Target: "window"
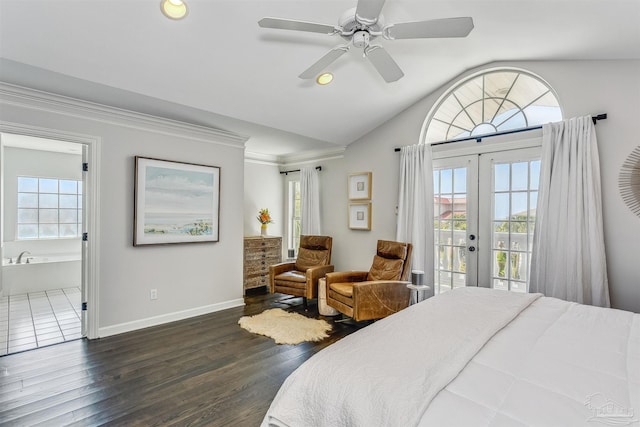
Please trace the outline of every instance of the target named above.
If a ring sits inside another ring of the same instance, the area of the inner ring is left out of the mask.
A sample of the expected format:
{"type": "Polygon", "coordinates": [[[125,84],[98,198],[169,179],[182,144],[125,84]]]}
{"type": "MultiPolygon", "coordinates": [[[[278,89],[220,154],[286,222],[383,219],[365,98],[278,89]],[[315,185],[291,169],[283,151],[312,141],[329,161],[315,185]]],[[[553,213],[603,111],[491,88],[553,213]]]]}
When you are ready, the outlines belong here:
{"type": "MultiPolygon", "coordinates": [[[[434,231],[435,293],[463,286],[481,286],[526,293],[531,254],[540,169],[540,144],[532,140],[525,141],[506,137],[501,140],[485,141],[481,144],[469,143],[438,145],[434,150],[434,231]]],[[[533,127],[546,123],[562,120],[562,111],[552,88],[540,78],[524,70],[501,69],[487,71],[467,78],[453,85],[442,97],[425,121],[424,143],[428,144],[533,127]]]]}
{"type": "Polygon", "coordinates": [[[454,86],[446,93],[433,111],[427,124],[426,143],[431,143],[489,134],[511,130],[520,129],[562,120],[562,113],[557,99],[551,88],[540,78],[522,70],[501,69],[489,71],[466,79],[454,86]]]}
{"type": "Polygon", "coordinates": [[[454,288],[468,286],[480,286],[513,291],[526,292],[526,283],[530,264],[540,171],[539,148],[530,148],[452,157],[434,160],[433,182],[434,186],[434,263],[435,293],[440,293],[454,288]]]}
{"type": "MultiPolygon", "coordinates": [[[[471,276],[466,272],[475,270],[467,265],[467,230],[473,229],[467,224],[470,217],[467,212],[473,205],[467,201],[476,193],[468,194],[468,159],[464,159],[459,163],[443,162],[436,162],[433,173],[434,193],[434,243],[435,269],[434,276],[436,285],[435,294],[458,287],[466,286],[468,276],[475,281],[475,275],[471,276]]],[[[469,172],[474,173],[476,167],[469,172]]]]}
{"type": "Polygon", "coordinates": [[[491,233],[493,247],[491,277],[493,288],[523,292],[527,290],[526,284],[530,264],[540,171],[540,159],[510,162],[496,159],[492,163],[493,180],[491,193],[493,202],[492,211],[492,221],[493,229],[491,233]]]}
{"type": "Polygon", "coordinates": [[[300,180],[296,181],[288,181],[288,241],[289,248],[297,250],[299,246],[301,230],[301,211],[300,188],[300,180]]]}
{"type": "Polygon", "coordinates": [[[82,181],[48,178],[26,177],[18,177],[17,228],[17,240],[69,238],[79,237],[82,229],[82,181]]]}

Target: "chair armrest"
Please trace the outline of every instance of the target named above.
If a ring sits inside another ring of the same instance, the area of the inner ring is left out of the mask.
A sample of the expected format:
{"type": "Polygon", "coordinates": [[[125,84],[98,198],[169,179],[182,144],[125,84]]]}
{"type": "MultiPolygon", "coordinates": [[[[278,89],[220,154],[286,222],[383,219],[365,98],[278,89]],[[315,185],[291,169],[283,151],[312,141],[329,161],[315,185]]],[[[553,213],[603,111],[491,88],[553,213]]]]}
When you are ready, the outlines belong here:
{"type": "Polygon", "coordinates": [[[331,265],[324,265],[322,266],[318,266],[309,268],[306,270],[306,274],[307,280],[311,280],[313,283],[317,282],[319,278],[325,277],[327,273],[333,272],[335,266],[331,265]]]}
{"type": "Polygon", "coordinates": [[[290,271],[295,269],[295,262],[283,262],[278,264],[270,265],[269,268],[269,273],[272,277],[273,276],[284,273],[285,272],[290,271]]]}
{"type": "Polygon", "coordinates": [[[327,285],[334,283],[357,282],[365,281],[368,275],[368,271],[351,271],[349,272],[332,272],[326,274],[326,281],[327,285]]]}

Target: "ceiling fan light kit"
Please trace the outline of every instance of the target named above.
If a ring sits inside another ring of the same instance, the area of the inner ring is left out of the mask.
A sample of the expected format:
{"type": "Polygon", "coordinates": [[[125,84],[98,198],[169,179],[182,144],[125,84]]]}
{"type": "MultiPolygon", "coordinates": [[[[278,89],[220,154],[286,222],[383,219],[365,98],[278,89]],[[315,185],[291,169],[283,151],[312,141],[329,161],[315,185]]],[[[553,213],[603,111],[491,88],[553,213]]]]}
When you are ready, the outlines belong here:
{"type": "Polygon", "coordinates": [[[163,14],[168,18],[174,20],[179,20],[185,18],[188,13],[188,9],[186,3],[181,0],[161,0],[160,6],[163,14]]]}
{"type": "Polygon", "coordinates": [[[333,74],[331,73],[321,73],[316,79],[316,83],[320,85],[327,85],[332,82],[333,78],[333,74]]]}
{"type": "MultiPolygon", "coordinates": [[[[321,33],[327,35],[339,35],[359,49],[363,49],[363,53],[386,82],[396,81],[403,77],[404,73],[393,59],[381,45],[371,45],[372,40],[380,36],[387,40],[426,38],[441,38],[466,37],[474,27],[472,18],[468,17],[449,18],[384,25],[384,19],[380,12],[386,0],[359,0],[357,6],[344,12],[338,21],[338,26],[289,19],[266,17],[257,22],[263,28],[321,33]]],[[[302,79],[314,79],[349,49],[349,44],[334,48],[298,76],[302,79]]]]}

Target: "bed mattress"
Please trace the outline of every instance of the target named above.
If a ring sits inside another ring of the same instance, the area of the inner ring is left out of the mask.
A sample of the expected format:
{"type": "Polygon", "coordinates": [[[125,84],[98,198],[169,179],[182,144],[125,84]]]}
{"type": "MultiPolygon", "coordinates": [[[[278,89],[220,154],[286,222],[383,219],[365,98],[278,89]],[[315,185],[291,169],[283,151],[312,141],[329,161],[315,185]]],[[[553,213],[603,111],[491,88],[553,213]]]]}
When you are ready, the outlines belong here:
{"type": "Polygon", "coordinates": [[[618,310],[591,307],[540,296],[474,288],[465,288],[437,296],[380,321],[349,336],[318,353],[298,368],[284,383],[264,419],[263,426],[371,426],[530,426],[639,425],[637,413],[640,409],[640,315],[618,310]]]}
{"type": "Polygon", "coordinates": [[[419,426],[574,426],[597,425],[638,425],[638,412],[640,408],[640,315],[617,310],[599,308],[571,303],[552,298],[541,298],[533,303],[506,327],[495,335],[471,360],[465,368],[432,401],[420,422],[419,426]]]}

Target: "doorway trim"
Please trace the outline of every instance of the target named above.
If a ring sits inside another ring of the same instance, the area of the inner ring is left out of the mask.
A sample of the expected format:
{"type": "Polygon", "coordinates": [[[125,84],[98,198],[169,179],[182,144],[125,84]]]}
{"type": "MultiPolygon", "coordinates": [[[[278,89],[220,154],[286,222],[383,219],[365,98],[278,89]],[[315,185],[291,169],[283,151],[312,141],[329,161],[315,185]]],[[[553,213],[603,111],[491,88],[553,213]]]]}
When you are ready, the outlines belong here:
{"type": "Polygon", "coordinates": [[[83,144],[87,146],[89,167],[87,174],[87,204],[89,208],[88,217],[88,223],[86,227],[88,234],[88,256],[83,261],[87,272],[86,281],[86,301],[87,305],[85,330],[87,338],[94,339],[99,337],[98,331],[99,307],[98,303],[100,260],[99,252],[100,196],[100,155],[101,138],[97,136],[76,133],[15,123],[0,121],[0,133],[16,134],[56,140],[73,143],[83,144]]]}

